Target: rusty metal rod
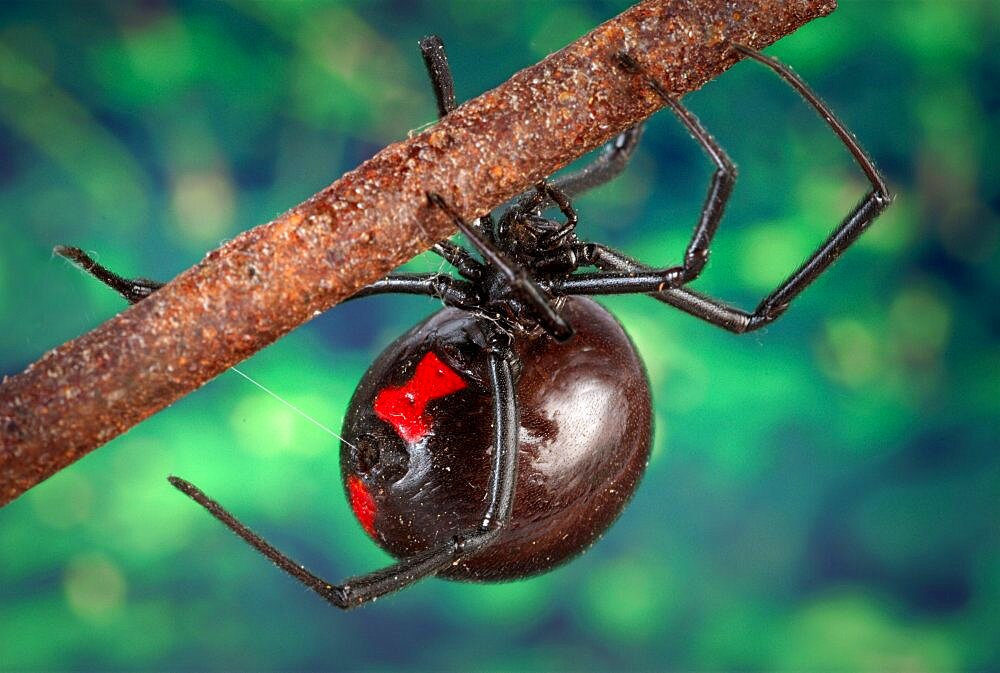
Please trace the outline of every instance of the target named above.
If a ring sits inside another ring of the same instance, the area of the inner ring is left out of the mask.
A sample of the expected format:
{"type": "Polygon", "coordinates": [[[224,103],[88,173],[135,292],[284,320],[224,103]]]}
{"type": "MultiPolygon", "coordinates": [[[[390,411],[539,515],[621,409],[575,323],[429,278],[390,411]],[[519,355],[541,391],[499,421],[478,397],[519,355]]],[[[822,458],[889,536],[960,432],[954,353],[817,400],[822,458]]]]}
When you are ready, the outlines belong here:
{"type": "Polygon", "coordinates": [[[663,104],[639,79],[620,70],[614,56],[624,49],[676,97],[694,91],[739,60],[729,41],[761,48],[835,8],[835,0],[645,0],[493,90],[469,101],[421,135],[389,146],[311,198],[271,222],[245,232],[208,255],[157,292],[88,333],[49,352],[23,372],[0,382],[0,506],[199,386],[452,233],[450,220],[427,202],[426,191],[439,192],[468,219],[481,215],[656,111],[663,104]]]}

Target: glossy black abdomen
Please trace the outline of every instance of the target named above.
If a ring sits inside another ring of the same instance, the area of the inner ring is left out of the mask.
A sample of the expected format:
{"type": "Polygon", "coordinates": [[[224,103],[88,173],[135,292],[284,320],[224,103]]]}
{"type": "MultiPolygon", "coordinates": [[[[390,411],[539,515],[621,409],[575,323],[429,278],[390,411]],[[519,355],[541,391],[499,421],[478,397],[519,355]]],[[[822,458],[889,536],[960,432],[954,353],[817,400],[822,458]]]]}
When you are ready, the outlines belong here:
{"type": "MultiPolygon", "coordinates": [[[[520,337],[514,343],[519,420],[518,474],[512,519],[498,541],[440,575],[449,578],[488,581],[511,579],[544,572],[581,552],[607,529],[631,497],[646,466],[652,433],[649,384],[641,361],[625,331],[607,311],[587,298],[568,299],[561,311],[577,331],[572,339],[561,345],[546,336],[520,337]]],[[[402,336],[377,358],[358,386],[345,419],[340,467],[349,499],[362,525],[383,548],[402,559],[478,526],[484,511],[493,440],[493,402],[485,369],[485,338],[474,315],[457,309],[444,309],[402,336]]]]}

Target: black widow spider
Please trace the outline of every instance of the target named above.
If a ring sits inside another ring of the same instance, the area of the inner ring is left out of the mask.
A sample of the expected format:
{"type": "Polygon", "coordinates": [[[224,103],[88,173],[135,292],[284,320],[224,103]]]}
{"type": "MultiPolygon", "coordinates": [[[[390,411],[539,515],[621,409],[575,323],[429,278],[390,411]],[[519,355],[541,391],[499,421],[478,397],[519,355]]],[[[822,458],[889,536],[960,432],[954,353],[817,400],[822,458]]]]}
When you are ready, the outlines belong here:
{"type": "MultiPolygon", "coordinates": [[[[171,476],[172,483],[269,559],[337,607],[348,609],[405,587],[426,576],[485,581],[513,579],[544,572],[586,549],[607,529],[631,497],[646,466],[651,438],[650,390],[643,365],[625,331],[607,311],[583,295],[642,293],[737,334],[757,329],[781,316],[791,301],[842,253],[892,201],[882,176],[852,136],[802,80],[782,64],[752,49],[732,44],[734,50],[771,68],[807,100],[840,138],[872,184],[872,190],[805,262],[750,313],[684,287],[701,273],[737,173],[732,162],[696,118],[625,52],[616,56],[624,75],[641,78],[674,112],[716,165],[706,200],[681,266],[650,268],[604,245],[578,240],[571,197],[610,180],[625,168],[641,135],[641,125],[618,135],[595,160],[580,170],[535,186],[494,221],[492,213],[467,224],[439,194],[427,198],[450,216],[483,259],[445,239],[432,249],[457,269],[460,279],[446,274],[393,274],[363,289],[352,298],[385,293],[420,294],[438,298],[447,306],[402,336],[376,359],[354,393],[344,424],[341,457],[342,478],[353,510],[368,535],[400,561],[387,568],[332,585],[296,563],[251,531],[191,483],[171,476]],[[542,211],[554,203],[564,215],[562,222],[544,217],[542,211]],[[574,273],[591,265],[597,272],[574,273]]],[[[428,36],[420,44],[442,117],[455,108],[453,82],[441,40],[428,36]]],[[[99,265],[77,248],[56,248],[134,304],[163,285],[146,279],[127,280],[99,265]]]]}

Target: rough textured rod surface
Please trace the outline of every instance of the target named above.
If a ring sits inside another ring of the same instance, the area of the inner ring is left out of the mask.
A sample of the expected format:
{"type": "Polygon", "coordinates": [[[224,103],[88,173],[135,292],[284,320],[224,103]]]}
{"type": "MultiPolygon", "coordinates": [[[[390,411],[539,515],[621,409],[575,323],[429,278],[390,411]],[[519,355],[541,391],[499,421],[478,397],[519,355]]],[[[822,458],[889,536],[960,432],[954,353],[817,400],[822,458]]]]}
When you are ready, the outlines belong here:
{"type": "Polygon", "coordinates": [[[514,75],[508,82],[468,102],[432,128],[407,141],[393,144],[313,197],[269,223],[241,234],[151,296],[85,335],[47,353],[25,371],[0,383],[0,506],[273,341],[450,234],[454,227],[426,201],[425,190],[438,191],[468,218],[482,214],[657,110],[660,102],[634,77],[626,76],[614,65],[613,54],[625,49],[677,96],[695,90],[736,62],[726,40],[761,48],[835,8],[835,0],[646,0],[539,63],[514,75]]]}

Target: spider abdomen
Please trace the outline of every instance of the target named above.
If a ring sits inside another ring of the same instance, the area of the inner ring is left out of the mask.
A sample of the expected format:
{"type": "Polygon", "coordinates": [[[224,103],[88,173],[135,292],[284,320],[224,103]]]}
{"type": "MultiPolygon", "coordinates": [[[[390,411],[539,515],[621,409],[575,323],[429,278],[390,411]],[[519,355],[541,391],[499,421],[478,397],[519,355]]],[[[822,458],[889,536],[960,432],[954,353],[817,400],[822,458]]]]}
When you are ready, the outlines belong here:
{"type": "MultiPolygon", "coordinates": [[[[568,299],[561,312],[577,330],[571,341],[561,344],[546,336],[516,336],[513,343],[519,416],[517,485],[511,520],[490,547],[466,558],[439,575],[460,580],[499,581],[545,572],[584,550],[608,528],[629,500],[646,468],[652,432],[649,385],[643,365],[626,333],[609,313],[589,299],[568,299]]],[[[403,335],[377,358],[358,386],[345,419],[341,457],[342,475],[353,509],[367,532],[385,549],[400,559],[409,557],[477,528],[484,514],[493,448],[493,407],[486,370],[486,338],[474,313],[446,308],[403,335]]]]}

